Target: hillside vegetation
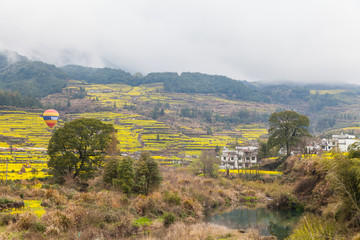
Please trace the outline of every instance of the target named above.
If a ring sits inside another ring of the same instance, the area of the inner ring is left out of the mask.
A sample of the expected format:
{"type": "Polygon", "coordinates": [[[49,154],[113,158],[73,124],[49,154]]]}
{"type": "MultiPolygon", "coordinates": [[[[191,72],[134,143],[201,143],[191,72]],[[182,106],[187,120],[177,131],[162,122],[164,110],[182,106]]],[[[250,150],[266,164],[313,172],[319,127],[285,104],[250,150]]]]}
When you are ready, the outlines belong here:
{"type": "MultiPolygon", "coordinates": [[[[287,84],[272,84],[252,83],[245,81],[239,81],[223,76],[198,73],[184,72],[180,74],[168,72],[150,73],[144,76],[139,73],[131,74],[120,69],[104,68],[93,68],[74,65],[59,67],[40,62],[32,61],[16,53],[9,51],[2,51],[0,55],[0,88],[4,91],[18,91],[22,97],[28,97],[20,101],[7,101],[1,105],[19,106],[35,108],[39,106],[35,99],[39,99],[55,93],[61,93],[66,86],[72,86],[71,80],[76,80],[83,84],[97,84],[101,85],[118,84],[134,87],[140,87],[149,84],[161,84],[163,88],[157,88],[158,92],[162,94],[171,93],[180,97],[184,94],[198,95],[201,99],[203,95],[211,95],[224,101],[241,101],[265,104],[277,104],[276,110],[296,109],[296,111],[309,117],[311,121],[310,129],[312,133],[320,133],[329,129],[359,126],[359,115],[360,107],[358,103],[360,99],[360,90],[358,86],[350,85],[344,85],[338,86],[322,84],[305,85],[287,84]]],[[[224,118],[221,114],[217,117],[215,112],[210,113],[206,110],[196,108],[190,103],[186,108],[196,112],[191,118],[195,115],[208,123],[210,118],[219,122],[231,122],[239,117],[224,118]]],[[[76,96],[72,94],[71,98],[84,98],[86,93],[82,92],[76,96]]],[[[160,106],[158,112],[154,111],[153,116],[157,117],[161,110],[160,106]]],[[[55,108],[64,108],[58,104],[55,108]]],[[[133,108],[133,104],[126,107],[133,108]]],[[[158,101],[152,98],[151,102],[158,101]]]]}
{"type": "Polygon", "coordinates": [[[41,62],[27,61],[19,61],[0,69],[0,82],[3,89],[10,89],[13,91],[17,91],[21,94],[26,96],[37,97],[43,97],[56,92],[61,92],[62,88],[66,86],[67,75],[53,65],[46,64],[41,62]]]}

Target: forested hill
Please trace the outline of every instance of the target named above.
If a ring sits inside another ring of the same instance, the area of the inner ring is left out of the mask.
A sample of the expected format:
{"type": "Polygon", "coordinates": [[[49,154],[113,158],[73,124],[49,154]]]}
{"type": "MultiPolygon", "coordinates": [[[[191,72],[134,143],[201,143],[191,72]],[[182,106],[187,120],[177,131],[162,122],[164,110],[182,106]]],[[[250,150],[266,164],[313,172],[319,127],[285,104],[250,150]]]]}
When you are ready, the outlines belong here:
{"type": "Polygon", "coordinates": [[[10,89],[13,91],[17,91],[23,95],[35,97],[43,97],[53,93],[60,92],[62,91],[62,88],[66,86],[66,82],[67,76],[64,72],[57,68],[53,65],[46,64],[41,62],[33,61],[20,61],[22,62],[17,62],[6,67],[0,72],[0,81],[2,88],[6,89],[10,89]]]}
{"type": "Polygon", "coordinates": [[[261,102],[269,102],[269,98],[268,98],[257,89],[249,85],[244,84],[244,82],[231,79],[224,76],[202,74],[200,73],[188,73],[182,73],[178,78],[174,78],[164,81],[164,86],[165,90],[174,92],[195,93],[207,93],[218,94],[227,98],[261,102]]]}
{"type": "Polygon", "coordinates": [[[75,65],[69,65],[59,68],[66,73],[70,79],[79,80],[83,80],[89,83],[106,84],[113,84],[117,83],[117,84],[121,83],[125,84],[134,85],[133,82],[134,78],[131,74],[119,69],[105,68],[96,68],[86,67],[75,65]]]}
{"type": "Polygon", "coordinates": [[[159,83],[164,83],[164,90],[169,92],[190,93],[212,94],[229,99],[261,102],[278,103],[297,108],[305,103],[308,107],[302,112],[318,111],[327,106],[335,106],[343,102],[349,94],[356,95],[360,95],[358,88],[353,86],[344,93],[335,94],[311,94],[310,91],[314,89],[326,89],[327,85],[301,86],[290,84],[274,84],[266,85],[257,83],[255,84],[244,81],[233,80],[225,76],[186,72],[180,74],[172,72],[150,73],[145,76],[138,74],[133,75],[120,69],[104,68],[94,68],[75,65],[70,65],[62,67],[58,67],[38,61],[31,61],[26,58],[14,52],[6,51],[0,52],[0,90],[5,90],[18,91],[22,96],[26,96],[40,98],[56,92],[61,92],[63,87],[65,87],[68,79],[84,81],[88,83],[105,84],[125,84],[133,86],[137,86],[142,84],[159,83]]]}
{"type": "MultiPolygon", "coordinates": [[[[322,84],[301,86],[294,84],[255,84],[245,81],[234,80],[224,76],[185,72],[180,74],[174,72],[150,73],[145,76],[138,74],[132,75],[120,69],[100,68],[92,68],[72,65],[60,68],[67,74],[70,79],[83,80],[89,83],[106,84],[112,83],[125,84],[136,86],[143,84],[160,83],[164,83],[164,90],[169,92],[190,93],[213,94],[230,99],[260,102],[285,104],[292,107],[298,106],[305,103],[308,106],[304,113],[311,111],[317,111],[326,106],[336,106],[340,103],[344,102],[344,98],[330,94],[309,94],[312,89],[331,89],[330,85],[320,85],[322,84]]],[[[357,86],[352,86],[346,91],[358,95],[357,86]]],[[[347,88],[344,84],[342,88],[347,88]]],[[[339,87],[334,88],[339,90],[339,87]]]]}
{"type": "Polygon", "coordinates": [[[67,75],[63,71],[52,65],[37,61],[30,61],[25,57],[21,56],[14,52],[6,51],[2,51],[0,54],[0,89],[5,90],[18,91],[22,96],[33,97],[43,97],[56,92],[61,92],[62,88],[66,86],[67,75]]]}
{"type": "Polygon", "coordinates": [[[255,87],[243,81],[234,80],[224,76],[185,72],[179,75],[176,73],[169,72],[159,73],[150,73],[146,76],[132,75],[120,69],[100,68],[92,68],[73,65],[69,65],[61,68],[64,72],[68,74],[69,78],[77,80],[84,80],[89,83],[107,84],[112,83],[121,83],[136,86],[142,84],[156,83],[159,82],[164,83],[164,89],[171,92],[192,93],[217,94],[226,98],[262,102],[269,102],[269,98],[263,94],[255,87]]]}
{"type": "Polygon", "coordinates": [[[232,99],[237,99],[262,102],[267,102],[271,99],[262,93],[259,89],[244,81],[238,81],[222,76],[188,72],[180,74],[164,72],[165,73],[151,73],[145,76],[138,74],[133,75],[120,69],[102,68],[93,68],[74,65],[70,65],[58,68],[56,66],[37,61],[31,61],[26,58],[15,53],[9,52],[0,52],[0,89],[7,90],[18,91],[21,95],[35,97],[43,97],[56,92],[61,92],[62,88],[66,86],[66,80],[71,79],[85,81],[89,83],[106,84],[126,84],[136,86],[143,84],[156,83],[160,82],[164,84],[165,91],[187,93],[194,93],[213,94],[232,99]]]}

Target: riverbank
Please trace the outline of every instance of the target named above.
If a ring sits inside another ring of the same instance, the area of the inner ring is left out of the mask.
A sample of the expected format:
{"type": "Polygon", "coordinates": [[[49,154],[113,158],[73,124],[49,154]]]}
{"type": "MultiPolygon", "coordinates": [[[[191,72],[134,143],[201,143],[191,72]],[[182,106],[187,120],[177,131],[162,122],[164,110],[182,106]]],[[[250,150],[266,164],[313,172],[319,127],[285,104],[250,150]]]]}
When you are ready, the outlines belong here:
{"type": "Polygon", "coordinates": [[[360,192],[359,188],[360,184],[360,160],[343,154],[334,152],[322,155],[302,156],[294,156],[290,157],[280,166],[284,174],[282,178],[272,183],[244,182],[244,184],[253,188],[259,191],[264,191],[268,197],[270,197],[274,200],[268,204],[268,208],[273,209],[280,209],[300,211],[304,210],[304,214],[294,229],[288,239],[359,239],[360,225],[359,214],[360,216],[360,192]]]}

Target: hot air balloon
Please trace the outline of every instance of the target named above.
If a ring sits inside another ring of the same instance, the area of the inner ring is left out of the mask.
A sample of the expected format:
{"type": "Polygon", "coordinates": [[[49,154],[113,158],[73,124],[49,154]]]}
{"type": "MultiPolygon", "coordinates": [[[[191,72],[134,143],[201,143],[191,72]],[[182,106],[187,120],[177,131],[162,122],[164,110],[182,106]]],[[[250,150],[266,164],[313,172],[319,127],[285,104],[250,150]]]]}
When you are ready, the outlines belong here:
{"type": "Polygon", "coordinates": [[[43,118],[47,125],[51,128],[57,123],[59,117],[59,113],[55,110],[53,109],[50,109],[46,110],[43,114],[43,118]]]}

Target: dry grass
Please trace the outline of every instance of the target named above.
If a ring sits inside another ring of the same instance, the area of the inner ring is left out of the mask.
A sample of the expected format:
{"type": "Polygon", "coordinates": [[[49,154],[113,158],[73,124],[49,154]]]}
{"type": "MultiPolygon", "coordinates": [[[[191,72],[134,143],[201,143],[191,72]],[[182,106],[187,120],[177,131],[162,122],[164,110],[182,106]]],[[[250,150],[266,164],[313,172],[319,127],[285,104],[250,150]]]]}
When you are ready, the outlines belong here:
{"type": "Polygon", "coordinates": [[[26,212],[21,214],[20,215],[16,222],[11,225],[10,228],[13,230],[18,231],[27,230],[35,224],[38,218],[37,217],[34,213],[30,212],[26,212]]]}
{"type": "Polygon", "coordinates": [[[173,225],[164,232],[156,234],[141,238],[139,239],[144,239],[151,240],[155,239],[174,240],[186,240],[190,239],[195,240],[209,240],[214,239],[243,240],[262,239],[259,234],[255,231],[248,231],[242,234],[240,231],[213,224],[199,223],[190,225],[180,222],[173,225]]]}
{"type": "MultiPolygon", "coordinates": [[[[6,196],[17,198],[22,193],[26,199],[38,199],[47,205],[45,214],[39,218],[27,212],[19,216],[18,221],[14,222],[10,221],[5,232],[10,236],[14,236],[15,231],[20,233],[13,239],[37,239],[41,230],[41,238],[46,239],[139,239],[207,239],[217,239],[221,237],[228,239],[259,239],[256,233],[241,233],[220,226],[201,224],[205,212],[212,212],[236,206],[241,203],[243,198],[257,196],[257,191],[253,191],[250,186],[245,186],[238,180],[231,180],[223,178],[213,179],[195,176],[183,169],[167,168],[161,168],[164,180],[158,189],[146,196],[142,195],[126,195],[118,191],[102,189],[104,185],[97,182],[89,186],[90,192],[80,192],[78,187],[72,185],[57,186],[45,185],[46,189],[2,187],[6,196]],[[164,227],[164,216],[174,216],[174,224],[171,220],[170,226],[164,227]],[[137,224],[138,219],[147,218],[148,224],[137,224]]],[[[0,235],[0,239],[8,239],[4,235],[0,235]]]]}

